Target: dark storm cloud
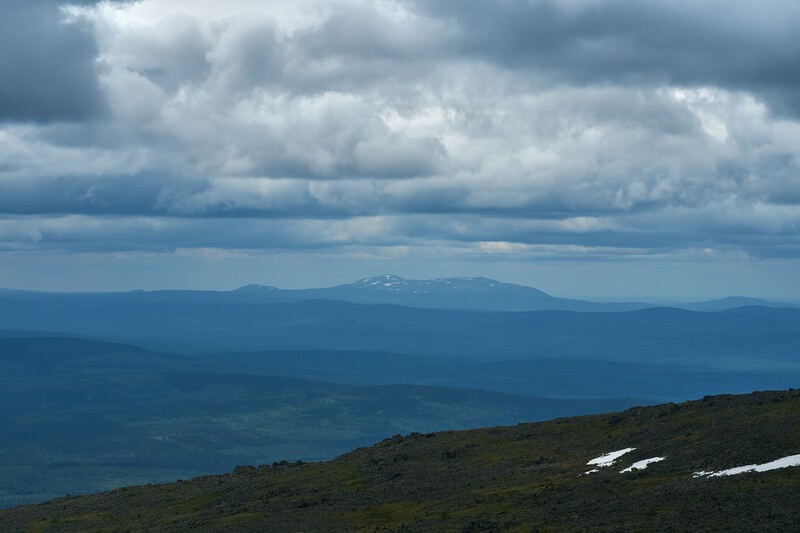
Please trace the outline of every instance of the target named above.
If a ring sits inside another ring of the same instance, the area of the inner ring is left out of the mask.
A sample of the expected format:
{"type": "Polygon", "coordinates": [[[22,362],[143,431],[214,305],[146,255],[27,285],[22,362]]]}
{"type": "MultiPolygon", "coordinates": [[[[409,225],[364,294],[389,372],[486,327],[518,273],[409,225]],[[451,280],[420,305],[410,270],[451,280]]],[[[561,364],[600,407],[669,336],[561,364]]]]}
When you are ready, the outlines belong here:
{"type": "Polygon", "coordinates": [[[105,103],[98,81],[96,58],[98,50],[88,24],[78,21],[66,22],[58,2],[11,0],[0,3],[0,121],[26,121],[43,122],[65,120],[81,120],[96,116],[104,110],[105,103]]]}
{"type": "Polygon", "coordinates": [[[727,2],[644,2],[636,0],[603,0],[580,2],[559,2],[552,0],[479,0],[464,3],[456,0],[415,1],[416,7],[422,12],[448,21],[458,29],[458,36],[448,43],[454,53],[479,57],[516,69],[529,70],[536,81],[564,82],[587,85],[596,83],[639,84],[711,85],[737,90],[751,91],[768,101],[776,111],[800,113],[800,43],[795,29],[800,26],[800,10],[797,3],[780,0],[763,4],[739,1],[727,2]]]}
{"type": "Polygon", "coordinates": [[[8,179],[0,180],[0,212],[7,214],[25,215],[46,214],[92,214],[96,215],[111,214],[123,215],[146,214],[158,214],[157,204],[160,196],[167,194],[181,194],[190,195],[202,189],[202,183],[166,175],[162,173],[145,173],[133,175],[92,177],[58,176],[30,179],[8,179]]]}

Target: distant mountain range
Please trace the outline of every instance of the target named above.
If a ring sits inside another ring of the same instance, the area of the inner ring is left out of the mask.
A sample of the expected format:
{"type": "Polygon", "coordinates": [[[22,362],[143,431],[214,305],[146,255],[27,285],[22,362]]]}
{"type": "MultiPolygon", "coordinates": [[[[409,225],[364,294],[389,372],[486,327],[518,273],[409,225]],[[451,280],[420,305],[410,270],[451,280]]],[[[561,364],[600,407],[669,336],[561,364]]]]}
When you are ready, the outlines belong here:
{"type": "Polygon", "coordinates": [[[324,350],[373,351],[490,360],[560,359],[705,365],[726,370],[764,369],[772,371],[798,367],[800,309],[748,306],[709,313],[656,306],[624,312],[577,312],[573,310],[510,311],[479,309],[481,296],[508,290],[510,294],[519,294],[515,288],[493,287],[488,279],[476,282],[483,290],[463,288],[473,284],[463,280],[452,289],[443,280],[430,283],[436,290],[384,277],[378,286],[375,278],[347,286],[305,291],[280,291],[250,287],[242,291],[167,291],[112,293],[10,293],[0,295],[0,329],[61,333],[137,344],[150,349],[183,353],[279,350],[324,350]],[[433,308],[433,302],[453,301],[459,297],[469,298],[477,309],[433,308]],[[390,305],[402,300],[427,301],[431,306],[390,305]],[[341,301],[348,295],[378,300],[373,303],[341,301]]]}
{"type": "MultiPolygon", "coordinates": [[[[637,310],[657,306],[646,302],[618,302],[602,303],[556,297],[531,287],[507,283],[483,277],[436,278],[427,280],[412,280],[389,274],[384,274],[333,287],[304,289],[281,289],[268,285],[250,284],[231,291],[166,290],[99,293],[41,293],[13,290],[0,290],[0,298],[39,298],[56,296],[60,298],[85,298],[91,296],[105,302],[157,303],[283,303],[310,300],[333,300],[364,304],[387,304],[426,308],[501,311],[530,311],[553,310],[584,312],[620,312],[637,310]]],[[[746,306],[783,307],[797,307],[796,305],[745,297],[731,297],[710,301],[674,304],[673,307],[697,311],[718,311],[746,306]]]]}

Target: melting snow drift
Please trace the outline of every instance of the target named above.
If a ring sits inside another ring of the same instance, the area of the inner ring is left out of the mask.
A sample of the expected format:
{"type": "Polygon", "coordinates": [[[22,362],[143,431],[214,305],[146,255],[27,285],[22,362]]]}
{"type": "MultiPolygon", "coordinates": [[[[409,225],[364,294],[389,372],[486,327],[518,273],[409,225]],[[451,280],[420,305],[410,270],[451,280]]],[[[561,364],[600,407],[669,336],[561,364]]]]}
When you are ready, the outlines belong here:
{"type": "Polygon", "coordinates": [[[766,463],[758,465],[754,464],[713,472],[700,471],[695,473],[693,477],[716,477],[733,475],[750,472],[761,472],[796,466],[800,466],[800,454],[789,456],[766,463]]]}
{"type": "Polygon", "coordinates": [[[635,448],[626,448],[621,450],[609,452],[587,462],[587,465],[596,465],[599,467],[606,467],[612,465],[617,459],[623,455],[635,450],[635,448]]]}
{"type": "MultiPolygon", "coordinates": [[[[800,466],[800,454],[796,454],[778,459],[764,464],[753,464],[717,471],[700,471],[693,474],[693,478],[708,478],[735,475],[743,473],[754,472],[764,472],[783,468],[800,466]]],[[[584,474],[590,474],[598,472],[600,468],[608,467],[614,464],[617,459],[637,448],[630,447],[619,450],[610,452],[590,460],[585,464],[596,466],[584,474]]],[[[662,461],[666,459],[665,457],[653,457],[634,462],[628,467],[620,470],[620,473],[626,473],[638,470],[643,470],[653,463],[662,461]]]]}
{"type": "MultiPolygon", "coordinates": [[[[618,458],[636,449],[637,448],[626,448],[620,450],[609,452],[587,462],[587,465],[596,465],[598,468],[611,466],[618,458]]],[[[586,474],[597,472],[597,468],[586,472],[586,474]]]]}
{"type": "Polygon", "coordinates": [[[664,457],[654,457],[635,462],[631,466],[620,471],[620,473],[624,473],[631,472],[635,470],[644,470],[649,464],[662,461],[666,458],[664,457]]]}

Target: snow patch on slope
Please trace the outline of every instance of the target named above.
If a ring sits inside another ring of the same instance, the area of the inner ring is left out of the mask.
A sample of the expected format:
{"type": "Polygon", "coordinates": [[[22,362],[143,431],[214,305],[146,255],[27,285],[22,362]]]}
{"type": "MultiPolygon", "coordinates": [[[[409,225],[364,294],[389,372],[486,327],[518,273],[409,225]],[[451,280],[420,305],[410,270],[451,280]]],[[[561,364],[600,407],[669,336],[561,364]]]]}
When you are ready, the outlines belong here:
{"type": "Polygon", "coordinates": [[[644,470],[649,464],[665,460],[665,457],[654,457],[652,458],[644,459],[636,462],[627,468],[620,471],[620,473],[624,473],[631,472],[635,470],[644,470]]]}
{"type": "Polygon", "coordinates": [[[800,454],[798,454],[778,459],[764,464],[754,464],[742,466],[714,472],[701,471],[695,473],[693,477],[706,477],[708,478],[734,475],[751,472],[762,472],[796,466],[800,466],[800,454]]]}
{"type": "Polygon", "coordinates": [[[609,452],[596,458],[592,459],[585,464],[590,465],[596,465],[597,468],[587,471],[586,474],[597,472],[599,468],[611,466],[618,458],[636,449],[637,448],[625,448],[620,450],[609,452]]]}
{"type": "Polygon", "coordinates": [[[425,280],[410,280],[391,274],[387,274],[379,276],[361,279],[349,285],[349,287],[385,291],[400,291],[417,294],[425,294],[445,292],[451,293],[456,292],[468,293],[475,292],[491,292],[499,290],[524,289],[531,291],[537,290],[528,287],[516,286],[487,278],[477,277],[436,278],[425,280]]]}

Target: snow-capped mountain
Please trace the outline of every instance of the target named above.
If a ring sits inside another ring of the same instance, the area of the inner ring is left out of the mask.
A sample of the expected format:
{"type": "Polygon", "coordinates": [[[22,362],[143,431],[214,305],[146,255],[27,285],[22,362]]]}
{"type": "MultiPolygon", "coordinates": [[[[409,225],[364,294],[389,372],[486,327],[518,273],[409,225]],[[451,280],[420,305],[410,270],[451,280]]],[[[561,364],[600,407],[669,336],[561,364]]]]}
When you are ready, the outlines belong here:
{"type": "Polygon", "coordinates": [[[483,277],[470,277],[436,278],[425,280],[415,280],[407,279],[391,274],[377,276],[362,279],[352,283],[339,286],[338,288],[366,289],[382,291],[403,292],[418,294],[426,294],[444,292],[496,292],[514,290],[520,290],[528,292],[534,292],[541,296],[549,296],[544,292],[528,287],[506,283],[483,277]]]}
{"type": "Polygon", "coordinates": [[[281,290],[276,287],[268,285],[256,284],[248,284],[237,289],[233,292],[246,293],[252,293],[269,292],[281,290]]]}
{"type": "Polygon", "coordinates": [[[419,307],[518,311],[545,310],[604,311],[619,311],[643,308],[647,304],[598,304],[576,300],[557,298],[535,288],[503,282],[483,277],[460,277],[419,280],[408,279],[392,274],[384,274],[325,289],[317,289],[303,292],[318,298],[343,300],[359,303],[371,303],[392,304],[419,307]]]}

